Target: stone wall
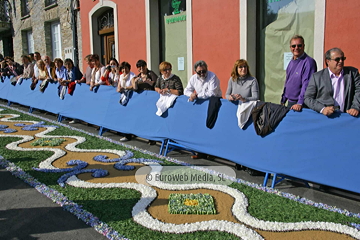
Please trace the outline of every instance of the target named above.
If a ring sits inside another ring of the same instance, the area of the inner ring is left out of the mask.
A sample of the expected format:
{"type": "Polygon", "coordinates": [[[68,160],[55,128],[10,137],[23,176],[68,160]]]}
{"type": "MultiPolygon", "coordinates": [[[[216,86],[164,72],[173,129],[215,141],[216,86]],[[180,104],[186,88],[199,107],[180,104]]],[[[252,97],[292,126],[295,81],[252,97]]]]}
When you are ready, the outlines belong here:
{"type": "MultiPolygon", "coordinates": [[[[51,59],[52,57],[51,23],[56,22],[60,22],[61,34],[61,40],[62,58],[65,58],[64,48],[73,48],[73,41],[71,25],[71,17],[69,1],[67,0],[57,0],[57,4],[55,4],[45,7],[45,0],[29,0],[30,15],[23,17],[21,15],[21,1],[11,1],[12,4],[16,5],[11,7],[15,12],[13,12],[12,17],[14,32],[14,36],[13,40],[14,44],[14,57],[16,61],[20,61],[20,56],[24,54],[28,54],[26,31],[32,30],[34,42],[34,51],[40,52],[41,55],[49,55],[51,59]]],[[[79,21],[77,30],[80,31],[80,25],[79,21]]]]}

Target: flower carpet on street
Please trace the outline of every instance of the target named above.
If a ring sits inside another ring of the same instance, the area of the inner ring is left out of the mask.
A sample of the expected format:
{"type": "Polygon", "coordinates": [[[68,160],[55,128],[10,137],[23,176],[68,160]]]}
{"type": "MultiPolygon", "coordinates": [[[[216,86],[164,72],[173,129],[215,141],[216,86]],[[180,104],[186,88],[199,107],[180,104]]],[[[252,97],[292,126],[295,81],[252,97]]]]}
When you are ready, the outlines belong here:
{"type": "Polygon", "coordinates": [[[208,170],[187,164],[171,158],[165,157],[102,137],[59,123],[11,108],[3,106],[0,112],[0,165],[79,218],[110,239],[265,239],[360,239],[360,214],[350,212],[320,203],[316,203],[306,199],[238,179],[225,176],[232,184],[226,185],[207,183],[194,183],[176,184],[165,181],[155,181],[153,177],[162,172],[166,166],[185,166],[193,171],[215,174],[208,170]],[[143,182],[137,179],[136,172],[147,165],[147,174],[143,176],[143,182]]]}

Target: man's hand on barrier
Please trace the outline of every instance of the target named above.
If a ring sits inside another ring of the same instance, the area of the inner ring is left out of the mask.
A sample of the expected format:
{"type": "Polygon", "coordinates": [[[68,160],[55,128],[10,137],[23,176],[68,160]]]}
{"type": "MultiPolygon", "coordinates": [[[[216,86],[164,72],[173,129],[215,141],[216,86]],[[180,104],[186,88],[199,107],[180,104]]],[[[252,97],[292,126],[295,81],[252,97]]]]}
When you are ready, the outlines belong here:
{"type": "Polygon", "coordinates": [[[197,97],[197,94],[195,92],[191,94],[189,100],[189,101],[193,102],[197,97]]]}
{"type": "Polygon", "coordinates": [[[359,111],[355,109],[350,109],[346,111],[346,112],[352,116],[356,117],[357,116],[359,115],[359,111]]]}
{"type": "Polygon", "coordinates": [[[302,105],[300,104],[295,104],[289,109],[292,110],[297,111],[301,111],[302,109],[302,105]]]}
{"type": "Polygon", "coordinates": [[[323,115],[328,116],[329,116],[334,113],[335,109],[334,110],[334,106],[328,106],[324,108],[322,112],[323,115]]]}

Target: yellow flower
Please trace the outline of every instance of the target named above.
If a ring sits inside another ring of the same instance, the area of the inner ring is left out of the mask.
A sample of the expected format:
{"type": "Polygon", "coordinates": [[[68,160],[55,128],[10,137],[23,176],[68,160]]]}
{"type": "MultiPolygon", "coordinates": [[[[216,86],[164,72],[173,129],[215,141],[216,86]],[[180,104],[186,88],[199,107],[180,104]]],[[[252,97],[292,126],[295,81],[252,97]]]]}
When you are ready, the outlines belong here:
{"type": "Polygon", "coordinates": [[[190,206],[197,206],[199,204],[198,200],[194,199],[196,200],[186,199],[184,202],[185,205],[190,206]]]}

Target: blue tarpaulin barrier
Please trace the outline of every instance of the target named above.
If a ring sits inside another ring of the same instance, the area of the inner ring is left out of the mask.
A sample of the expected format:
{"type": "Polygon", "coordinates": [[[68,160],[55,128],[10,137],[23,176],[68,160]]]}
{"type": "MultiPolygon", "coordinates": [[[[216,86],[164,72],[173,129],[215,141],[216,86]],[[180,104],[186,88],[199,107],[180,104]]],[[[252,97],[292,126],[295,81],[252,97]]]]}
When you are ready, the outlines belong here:
{"type": "Polygon", "coordinates": [[[125,133],[131,133],[143,138],[162,141],[166,139],[171,139],[193,150],[224,158],[236,163],[265,172],[282,174],[309,181],[359,193],[360,189],[358,182],[359,178],[360,161],[358,159],[360,151],[358,140],[360,133],[360,120],[345,113],[330,118],[309,109],[304,109],[301,113],[290,111],[273,132],[265,137],[257,136],[252,123],[244,129],[238,128],[236,113],[238,105],[223,99],[215,126],[211,129],[206,128],[208,101],[188,102],[185,96],[178,97],[172,107],[160,117],[155,114],[157,110],[156,103],[159,97],[158,93],[154,91],[145,91],[141,93],[134,93],[125,107],[119,104],[120,95],[113,86],[101,86],[96,93],[89,91],[89,85],[77,85],[73,95],[66,94],[62,101],[57,94],[57,84],[50,84],[43,94],[39,89],[39,85],[34,91],[30,90],[30,80],[25,81],[20,85],[13,86],[6,80],[0,86],[0,98],[34,108],[44,110],[67,117],[78,119],[109,129],[125,133]]]}

